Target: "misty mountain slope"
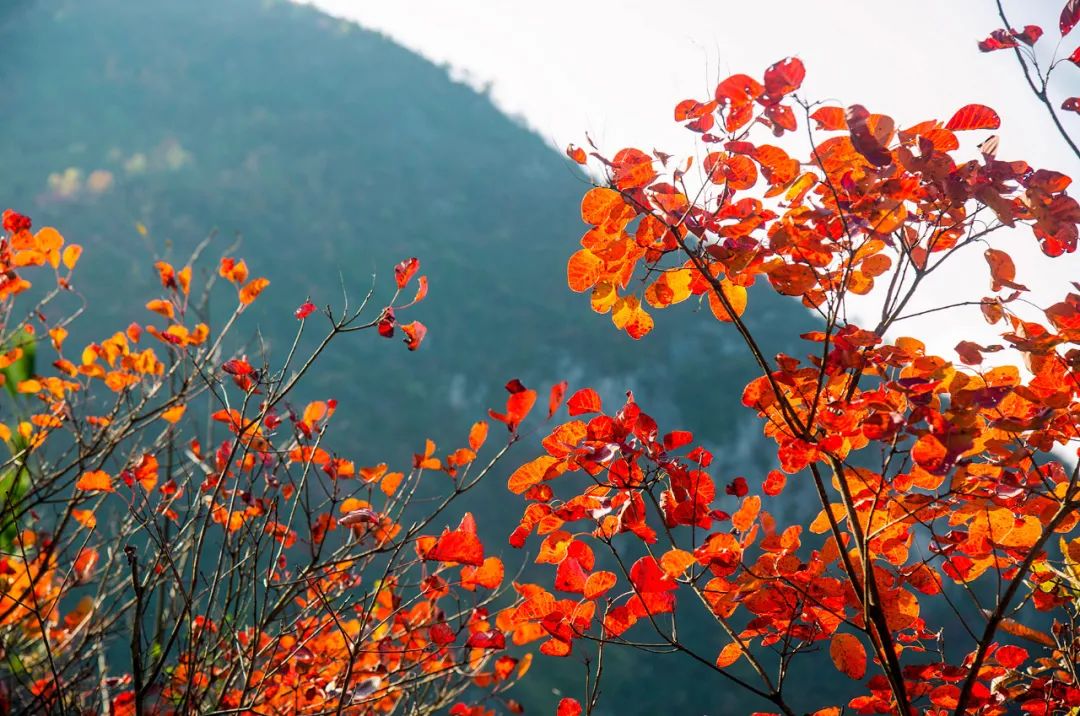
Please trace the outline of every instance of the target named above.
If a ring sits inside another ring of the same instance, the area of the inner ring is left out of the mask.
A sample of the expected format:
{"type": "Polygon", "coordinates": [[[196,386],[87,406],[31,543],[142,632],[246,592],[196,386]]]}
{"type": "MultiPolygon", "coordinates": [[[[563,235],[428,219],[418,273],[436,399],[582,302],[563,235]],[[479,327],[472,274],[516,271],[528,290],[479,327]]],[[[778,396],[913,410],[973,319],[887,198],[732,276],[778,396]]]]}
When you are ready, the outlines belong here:
{"type": "MultiPolygon", "coordinates": [[[[577,208],[588,183],[561,155],[495,109],[487,97],[449,79],[446,71],[374,34],[284,2],[185,0],[22,0],[0,7],[1,82],[6,104],[0,112],[0,200],[88,247],[76,276],[98,323],[79,322],[71,340],[99,338],[145,317],[140,306],[160,290],[150,265],[156,252],[179,261],[211,230],[220,232],[208,255],[215,258],[241,233],[240,255],[272,284],[246,316],[279,358],[295,327],[292,311],[306,299],[341,305],[341,280],[355,302],[366,292],[373,272],[384,287],[392,281],[392,264],[417,255],[431,283],[430,297],[406,319],[419,318],[430,328],[424,347],[415,354],[371,334],[339,342],[296,400],[335,397],[341,402],[329,442],[362,465],[385,461],[402,467],[428,435],[446,446],[460,443],[470,424],[504,399],[503,382],[515,377],[543,392],[556,379],[598,387],[607,401],[619,401],[628,387],[664,429],[689,428],[717,451],[717,481],[745,473],[753,484],[774,462],[755,417],[738,403],[742,387],[755,373],[733,330],[685,305],[660,313],[654,333],[635,344],[566,288],[565,263],[583,231],[577,208]],[[149,227],[149,241],[134,230],[137,222],[149,227]]],[[[676,657],[613,656],[605,707],[719,713],[752,708],[738,692],[701,690],[702,673],[676,657]],[[662,690],[641,675],[664,667],[662,690]]],[[[502,488],[507,471],[538,452],[538,440],[523,441],[490,484],[471,500],[493,545],[502,545],[522,506],[502,488]]],[[[799,350],[790,339],[812,324],[799,305],[763,292],[752,292],[749,319],[770,352],[799,350]]],[[[556,671],[547,659],[535,668],[519,698],[541,713],[555,683],[576,689],[583,672],[573,658],[556,671]]],[[[805,513],[806,502],[795,487],[790,509],[805,513]]]]}

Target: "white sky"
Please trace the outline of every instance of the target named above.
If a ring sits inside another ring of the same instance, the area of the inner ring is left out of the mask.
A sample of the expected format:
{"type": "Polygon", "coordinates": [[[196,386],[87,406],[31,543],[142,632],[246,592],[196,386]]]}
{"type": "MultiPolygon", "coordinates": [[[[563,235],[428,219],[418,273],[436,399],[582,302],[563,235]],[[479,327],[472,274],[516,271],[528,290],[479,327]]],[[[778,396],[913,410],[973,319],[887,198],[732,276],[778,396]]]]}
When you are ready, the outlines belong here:
{"type": "MultiPolygon", "coordinates": [[[[437,63],[451,65],[453,76],[479,87],[491,82],[493,99],[506,113],[520,118],[560,151],[569,143],[583,144],[586,131],[608,157],[624,146],[659,149],[678,155],[693,153],[692,134],[672,122],[672,109],[680,99],[708,99],[718,80],[739,71],[759,78],[767,66],[788,55],[800,56],[808,70],[800,95],[815,99],[836,99],[842,104],[860,103],[894,117],[900,127],[931,118],[947,120],[958,107],[977,102],[995,107],[1002,119],[998,159],[1021,159],[1080,178],[1080,165],[1061,141],[1041,105],[1030,93],[1010,50],[982,55],[975,43],[1001,25],[993,0],[906,0],[900,4],[859,0],[621,0],[458,0],[299,0],[377,31],[437,63]]],[[[1042,257],[1029,230],[1000,233],[993,245],[1011,252],[1018,266],[1018,281],[1033,289],[1030,298],[1043,307],[1061,299],[1080,276],[1080,252],[1053,260],[1042,257]]],[[[924,339],[935,352],[953,358],[952,346],[964,338],[993,344],[997,335],[973,306],[900,323],[895,332],[924,339]]],[[[978,247],[971,247],[966,257],[928,283],[916,310],[990,295],[988,270],[978,247]]],[[[1035,22],[1046,31],[1038,46],[1045,58],[1059,40],[1057,17],[1064,0],[1006,0],[1006,9],[1014,28],[1035,22]]],[[[1055,71],[1050,90],[1057,106],[1065,96],[1080,95],[1080,68],[1065,63],[1055,71]]],[[[962,151],[977,156],[974,146],[992,132],[961,132],[962,151]]],[[[1058,56],[1067,56],[1080,42],[1080,27],[1062,42],[1058,56]]],[[[1064,118],[1074,137],[1080,137],[1080,119],[1074,114],[1064,118]]],[[[578,237],[567,237],[568,257],[578,237]]]]}

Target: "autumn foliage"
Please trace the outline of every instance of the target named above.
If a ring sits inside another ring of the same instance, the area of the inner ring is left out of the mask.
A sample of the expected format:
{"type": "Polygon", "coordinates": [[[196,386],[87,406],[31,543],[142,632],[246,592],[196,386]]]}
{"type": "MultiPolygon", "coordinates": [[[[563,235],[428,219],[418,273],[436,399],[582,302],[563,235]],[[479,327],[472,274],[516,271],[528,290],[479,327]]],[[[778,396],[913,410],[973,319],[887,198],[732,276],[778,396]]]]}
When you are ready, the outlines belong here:
{"type": "Polygon", "coordinates": [[[304,302],[295,312],[296,340],[280,363],[229,353],[230,335],[270,282],[251,273],[245,260],[225,256],[210,271],[158,261],[152,267],[161,287],[137,321],[85,346],[66,341],[76,313],[65,313],[65,300],[78,295],[80,249],[51,227],[34,230],[30,217],[5,211],[0,241],[3,414],[0,435],[10,451],[0,474],[0,713],[256,713],[261,714],[430,712],[451,706],[469,712],[463,697],[508,704],[504,691],[529,668],[530,659],[503,653],[505,635],[495,627],[487,605],[503,590],[504,564],[483,550],[472,515],[447,517],[448,508],[488,473],[505,448],[480,461],[488,424],[480,420],[462,435],[462,445],[444,453],[429,439],[409,466],[359,465],[330,446],[337,401],[330,397],[295,403],[304,378],[330,342],[363,330],[389,338],[399,329],[408,350],[418,349],[426,331],[420,322],[399,323],[398,316],[426,297],[427,282],[415,257],[393,267],[394,287],[385,306],[374,311],[374,288],[358,308],[342,314],[304,302]],[[408,508],[422,478],[441,473],[441,498],[421,512],[408,508]],[[230,306],[231,313],[216,328],[205,318],[209,300],[230,306]]]}
{"type": "MultiPolygon", "coordinates": [[[[421,439],[410,465],[356,464],[334,433],[335,398],[303,395],[304,381],[328,345],[362,331],[419,349],[428,329],[399,318],[428,295],[416,257],[395,265],[385,301],[374,287],[348,311],[301,302],[291,316],[297,336],[284,355],[246,355],[232,338],[268,284],[236,256],[204,262],[205,242],[184,266],[154,262],[161,289],[134,321],[84,345],[71,345],[81,248],[16,211],[4,211],[0,253],[0,436],[11,454],[0,468],[0,701],[2,713],[448,714],[474,716],[526,709],[507,693],[535,659],[589,653],[584,691],[558,701],[557,716],[593,713],[608,681],[603,656],[610,648],[681,654],[687,665],[756,696],[768,714],[1067,714],[1080,709],[1080,466],[1080,283],[1049,306],[1035,306],[1010,254],[1023,242],[1058,261],[1075,261],[1080,213],[1066,174],[998,155],[999,114],[980,103],[959,107],[948,118],[901,122],[858,105],[815,104],[801,96],[804,63],[787,57],[756,76],[737,74],[720,81],[712,96],[678,102],[673,117],[700,142],[689,159],[640,149],[567,148],[568,157],[604,178],[581,199],[584,236],[567,260],[567,285],[631,338],[647,340],[661,312],[683,303],[734,332],[759,374],[741,389],[742,404],[775,446],[776,468],[761,474],[719,475],[712,454],[685,426],[660,426],[630,392],[618,399],[563,382],[541,391],[510,379],[504,399],[447,450],[421,439]],[[940,356],[900,331],[926,278],[947,263],[962,262],[987,286],[982,299],[932,310],[957,323],[979,314],[1001,337],[989,346],[961,336],[953,354],[940,356]],[[455,501],[492,473],[513,443],[535,444],[537,454],[508,470],[506,501],[522,509],[508,546],[532,551],[541,579],[518,579],[455,501]],[[798,301],[818,319],[800,355],[767,355],[745,316],[768,290],[798,301]],[[789,686],[794,664],[808,661],[849,683],[851,696],[836,704],[789,686]],[[772,514],[794,495],[811,503],[804,520],[785,524],[772,514]],[[853,297],[880,296],[880,315],[861,326],[853,297]],[[210,301],[231,311],[215,323],[207,318],[210,301]],[[685,624],[711,628],[687,642],[685,624]],[[439,492],[418,509],[414,497],[439,492]]],[[[978,49],[1013,51],[1029,74],[1042,28],[1011,29],[1005,17],[978,49]]],[[[1058,28],[1064,38],[1080,20],[1080,5],[1069,0],[1058,28]]],[[[1045,93],[1049,70],[1031,85],[1072,145],[1045,93]]]]}
{"type": "MultiPolygon", "coordinates": [[[[711,473],[712,454],[688,431],[657,424],[631,394],[612,406],[586,387],[567,400],[569,418],[542,440],[543,453],[511,474],[508,488],[527,502],[512,546],[532,544],[552,573],[550,582],[514,584],[519,601],[498,618],[517,643],[538,643],[541,653],[564,657],[579,649],[631,648],[677,652],[754,694],[776,713],[1073,713],[1080,705],[1075,665],[1080,636],[1075,630],[1080,582],[1080,474],[1076,465],[1080,408],[1080,293],[1064,292],[1057,304],[1034,306],[1008,252],[1029,240],[1048,257],[1075,259],[1080,206],[1067,192],[1072,180],[1060,172],[997,156],[997,137],[969,139],[973,130],[998,130],[999,114],[977,103],[959,108],[949,118],[902,123],[858,105],[811,104],[797,94],[806,73],[800,60],[788,57],[756,77],[739,73],[718,83],[713,96],[679,102],[673,116],[701,142],[694,158],[626,147],[612,155],[571,146],[566,154],[607,179],[584,195],[580,213],[587,228],[567,267],[568,285],[633,339],[647,339],[660,312],[685,302],[733,328],[761,372],[742,391],[742,401],[775,444],[778,470],[746,477],[711,473]],[[988,346],[962,339],[951,356],[938,356],[896,327],[926,277],[953,261],[981,264],[988,295],[975,303],[1002,339],[988,346]],[[746,320],[756,285],[799,300],[820,319],[802,355],[765,355],[746,320]],[[859,687],[845,703],[821,703],[819,695],[785,689],[792,662],[821,656],[859,687]],[[769,508],[797,483],[820,504],[808,523],[780,524],[769,508]],[[879,319],[857,325],[848,303],[873,290],[883,297],[879,319]],[[712,651],[689,646],[679,633],[704,615],[714,626],[712,651]]],[[[602,691],[600,670],[575,707],[592,711],[602,691]]],[[[996,38],[1008,48],[1038,40],[1037,29],[996,38]]],[[[1080,10],[1070,1],[1063,16],[1062,35],[1072,29],[1080,10]]]]}

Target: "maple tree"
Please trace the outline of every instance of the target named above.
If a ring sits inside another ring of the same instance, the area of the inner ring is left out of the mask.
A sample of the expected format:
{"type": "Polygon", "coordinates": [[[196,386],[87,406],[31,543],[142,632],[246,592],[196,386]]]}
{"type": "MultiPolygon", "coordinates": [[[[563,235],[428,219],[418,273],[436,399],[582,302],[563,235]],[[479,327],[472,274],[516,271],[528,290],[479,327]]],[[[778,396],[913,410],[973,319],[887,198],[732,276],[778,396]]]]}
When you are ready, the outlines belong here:
{"type": "MultiPolygon", "coordinates": [[[[737,333],[760,372],[742,391],[742,402],[776,444],[777,469],[762,475],[720,476],[709,471],[714,456],[686,430],[656,424],[631,393],[613,407],[588,386],[575,391],[566,403],[569,418],[542,439],[543,453],[512,473],[507,488],[527,502],[511,545],[540,544],[536,562],[555,569],[551,583],[514,583],[518,599],[496,619],[518,645],[538,642],[540,653],[564,657],[581,648],[599,650],[583,699],[565,698],[559,714],[591,713],[599,701],[604,649],[625,648],[679,653],[757,696],[776,713],[944,714],[1073,713],[1080,707],[1078,605],[1080,590],[1080,467],[1080,292],[1068,292],[1050,306],[1030,302],[1010,254],[1025,231],[1046,256],[1075,256],[1080,210],[1064,173],[998,157],[996,137],[973,146],[971,131],[998,129],[998,113],[982,104],[963,106],[948,119],[902,124],[862,107],[809,102],[797,94],[806,71],[796,57],[769,66],[762,79],[739,73],[719,82],[712,97],[680,101],[673,118],[698,137],[697,159],[626,147],[609,157],[594,146],[567,148],[570,159],[596,168],[607,180],[584,194],[580,214],[588,228],[567,264],[568,285],[633,339],[647,339],[659,312],[681,303],[696,304],[737,333]],[[939,356],[897,330],[927,277],[948,262],[976,262],[981,251],[989,295],[974,303],[1002,336],[993,346],[962,339],[951,356],[939,356]],[[755,283],[799,300],[819,318],[819,329],[803,334],[806,355],[765,355],[746,319],[755,283]],[[787,689],[793,662],[825,657],[860,690],[846,703],[819,703],[820,695],[787,689]],[[821,508],[808,523],[781,524],[768,510],[794,481],[809,486],[821,508]],[[851,302],[876,289],[883,299],[879,318],[860,326],[851,302]],[[682,633],[703,615],[715,626],[711,650],[689,645],[682,633]]],[[[997,31],[989,41],[1020,50],[1042,32],[997,31]]],[[[1060,27],[1064,37],[1076,23],[1080,5],[1068,2],[1060,27]]]]}
{"type": "Polygon", "coordinates": [[[488,422],[473,424],[462,446],[443,454],[430,439],[405,469],[359,465],[331,448],[335,399],[294,403],[303,380],[332,341],[369,329],[386,338],[400,331],[408,350],[417,350],[427,331],[421,322],[399,323],[398,316],[426,297],[427,282],[415,257],[395,266],[393,294],[378,312],[374,284],[359,307],[336,311],[305,302],[295,311],[296,337],[279,364],[229,353],[245,309],[269,286],[241,259],[222,257],[215,271],[196,276],[205,241],[186,266],[154,263],[162,294],[146,303],[147,316],[101,340],[73,349],[66,338],[82,307],[70,310],[66,299],[77,297],[79,248],[50,226],[35,231],[30,218],[8,209],[0,238],[0,380],[6,389],[0,435],[11,453],[0,468],[0,710],[4,713],[428,713],[452,705],[455,713],[467,713],[487,701],[515,705],[504,693],[529,667],[530,659],[504,654],[505,636],[489,618],[489,604],[503,589],[504,566],[499,557],[484,553],[472,515],[448,517],[448,509],[490,472],[512,441],[481,461],[488,422]],[[419,510],[411,506],[421,481],[442,486],[438,501],[419,510]],[[207,319],[210,296],[233,308],[216,327],[207,319]],[[314,344],[307,338],[313,330],[325,331],[314,344]]]}

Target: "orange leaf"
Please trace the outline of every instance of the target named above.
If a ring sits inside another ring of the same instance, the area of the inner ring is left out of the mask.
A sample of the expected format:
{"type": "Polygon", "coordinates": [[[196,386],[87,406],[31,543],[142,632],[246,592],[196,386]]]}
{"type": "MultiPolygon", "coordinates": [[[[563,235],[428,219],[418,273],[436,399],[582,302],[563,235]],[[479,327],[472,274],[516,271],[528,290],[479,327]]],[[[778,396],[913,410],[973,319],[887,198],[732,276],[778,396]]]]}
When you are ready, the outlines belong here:
{"type": "Polygon", "coordinates": [[[409,351],[416,351],[426,335],[427,330],[425,325],[418,321],[414,321],[400,326],[406,337],[404,341],[409,351]]]}
{"type": "Polygon", "coordinates": [[[611,162],[611,166],[613,170],[613,178],[618,189],[625,190],[643,187],[651,183],[657,177],[652,165],[652,159],[642,151],[632,148],[625,148],[616,153],[611,162]]]}
{"type": "Polygon", "coordinates": [[[219,267],[219,275],[236,284],[240,284],[247,280],[249,274],[247,266],[243,260],[237,261],[230,257],[222,257],[219,267]]]}
{"type": "Polygon", "coordinates": [[[242,305],[246,306],[253,302],[258,296],[270,283],[268,279],[264,278],[256,278],[244,286],[239,293],[239,299],[242,305]]]}
{"type": "Polygon", "coordinates": [[[613,587],[617,581],[617,577],[613,572],[607,571],[598,571],[589,575],[585,583],[583,595],[584,594],[585,599],[594,599],[603,594],[613,587]]]}
{"type": "Polygon", "coordinates": [[[567,156],[578,164],[586,164],[587,159],[585,151],[581,148],[570,143],[565,151],[567,156]]]}
{"type": "Polygon", "coordinates": [[[177,423],[181,418],[186,410],[186,406],[182,404],[178,404],[171,407],[162,412],[160,417],[167,422],[173,424],[177,423]]]}
{"type": "Polygon", "coordinates": [[[732,524],[739,532],[747,532],[753,524],[760,512],[761,504],[761,498],[755,495],[744,499],[741,506],[732,517],[732,524]]]}
{"type": "Polygon", "coordinates": [[[678,549],[672,549],[663,555],[660,560],[660,566],[667,575],[672,578],[677,578],[681,576],[690,565],[696,561],[694,555],[684,550],[678,549]]]}
{"type": "Polygon", "coordinates": [[[524,492],[530,487],[543,481],[550,468],[560,462],[555,458],[547,455],[543,455],[517,468],[508,480],[508,489],[515,494],[520,494],[524,492]]]}
{"type": "Polygon", "coordinates": [[[583,292],[593,287],[600,279],[603,266],[603,261],[588,249],[581,249],[570,257],[567,267],[567,279],[569,288],[576,292],[583,292]]]}
{"type": "Polygon", "coordinates": [[[848,633],[837,633],[832,638],[829,651],[833,662],[837,669],[853,679],[860,680],[865,676],[867,665],[867,657],[865,649],[861,641],[853,635],[848,633]]]}
{"type": "Polygon", "coordinates": [[[174,309],[172,303],[165,300],[158,299],[149,301],[146,305],[146,308],[151,311],[155,312],[169,319],[174,318],[174,309]]]}
{"type": "Polygon", "coordinates": [[[84,510],[74,509],[72,513],[73,518],[83,526],[88,529],[93,529],[96,525],[96,517],[93,510],[84,510]]]}
{"type": "Polygon", "coordinates": [[[839,107],[821,107],[809,116],[817,123],[817,129],[828,131],[836,131],[843,130],[847,128],[845,117],[844,109],[839,107]]]}
{"type": "Polygon", "coordinates": [[[987,249],[983,254],[991,270],[992,284],[992,290],[996,292],[1005,286],[1022,291],[1028,290],[1025,286],[1015,283],[1016,273],[1015,265],[1010,255],[1003,251],[995,249],[987,249]]]}
{"type": "Polygon", "coordinates": [[[488,432],[488,423],[484,421],[478,421],[471,427],[468,438],[469,446],[474,452],[478,452],[485,442],[488,432]]]}
{"type": "Polygon", "coordinates": [[[461,572],[461,587],[471,590],[478,586],[494,589],[500,585],[504,577],[504,565],[498,557],[487,557],[480,567],[464,566],[461,572]]]}
{"type": "Polygon", "coordinates": [[[385,474],[380,483],[380,489],[388,496],[392,496],[399,486],[403,479],[404,475],[400,472],[393,472],[385,474]]]}
{"type": "Polygon", "coordinates": [[[75,485],[76,489],[90,491],[96,490],[108,492],[114,492],[110,476],[105,472],[101,470],[85,471],[77,481],[75,485]]]}
{"type": "Polygon", "coordinates": [[[731,642],[724,646],[718,655],[716,661],[717,668],[725,668],[735,663],[743,655],[743,648],[736,642],[731,642]]]}
{"type": "MultiPolygon", "coordinates": [[[[623,217],[627,220],[632,216],[633,212],[618,192],[605,187],[596,187],[587,192],[582,199],[581,214],[583,221],[594,226],[599,226],[623,217]]],[[[623,225],[627,221],[622,221],[623,225]]]]}

